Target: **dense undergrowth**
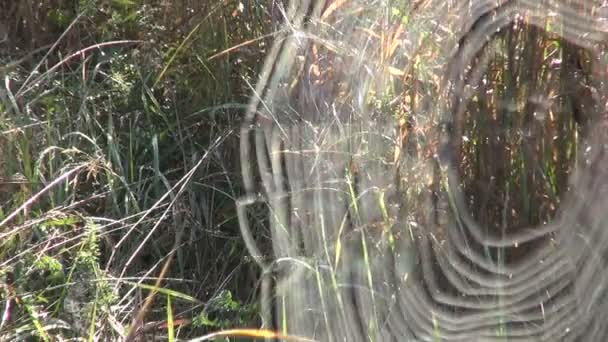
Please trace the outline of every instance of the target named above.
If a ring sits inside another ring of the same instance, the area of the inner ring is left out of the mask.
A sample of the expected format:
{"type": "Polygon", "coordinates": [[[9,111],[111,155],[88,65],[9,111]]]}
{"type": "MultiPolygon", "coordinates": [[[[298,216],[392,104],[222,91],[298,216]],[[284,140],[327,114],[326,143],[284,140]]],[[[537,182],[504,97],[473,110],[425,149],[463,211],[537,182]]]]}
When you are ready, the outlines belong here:
{"type": "Polygon", "coordinates": [[[222,328],[252,326],[256,323],[256,275],[239,236],[233,203],[240,190],[237,160],[239,116],[268,40],[262,37],[270,32],[269,9],[259,2],[221,1],[33,1],[3,2],[0,6],[0,21],[5,39],[0,45],[0,133],[0,301],[4,313],[0,329],[0,340],[40,339],[50,341],[79,337],[91,340],[118,340],[137,330],[137,336],[187,337],[222,328]],[[144,324],[134,329],[137,313],[145,311],[144,324]],[[150,306],[142,310],[148,294],[158,292],[150,306]]]}

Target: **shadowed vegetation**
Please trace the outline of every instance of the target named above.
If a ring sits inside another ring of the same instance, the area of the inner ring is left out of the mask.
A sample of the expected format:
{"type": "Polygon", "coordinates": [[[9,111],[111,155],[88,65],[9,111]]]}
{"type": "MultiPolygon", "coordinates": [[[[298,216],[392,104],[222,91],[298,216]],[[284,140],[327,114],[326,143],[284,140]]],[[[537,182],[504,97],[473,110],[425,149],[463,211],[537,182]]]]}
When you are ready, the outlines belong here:
{"type": "Polygon", "coordinates": [[[26,1],[0,3],[0,20],[5,39],[0,45],[0,133],[0,265],[1,303],[7,314],[0,329],[1,340],[22,340],[32,336],[51,341],[71,337],[119,340],[127,336],[148,294],[158,291],[137,331],[140,336],[197,336],[209,330],[255,325],[257,277],[240,238],[233,201],[240,192],[237,159],[239,118],[265,51],[271,35],[272,18],[263,3],[251,1],[26,1]],[[175,327],[168,330],[169,315],[175,327]],[[160,271],[167,262],[167,272],[160,271]]]}

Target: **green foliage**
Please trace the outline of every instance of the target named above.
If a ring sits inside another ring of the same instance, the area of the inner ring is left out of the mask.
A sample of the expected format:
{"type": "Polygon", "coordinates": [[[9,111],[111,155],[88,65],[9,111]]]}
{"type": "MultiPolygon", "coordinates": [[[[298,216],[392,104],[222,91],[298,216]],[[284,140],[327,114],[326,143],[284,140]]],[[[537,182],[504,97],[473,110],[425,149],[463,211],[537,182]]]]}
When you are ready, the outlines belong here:
{"type": "MultiPolygon", "coordinates": [[[[17,50],[0,45],[0,75],[10,83],[10,93],[0,92],[0,196],[0,273],[14,276],[0,282],[12,291],[9,297],[0,297],[0,302],[12,301],[10,320],[1,325],[0,336],[20,339],[35,336],[47,340],[84,337],[88,340],[117,340],[126,330],[146,295],[153,292],[171,299],[155,301],[145,316],[145,323],[173,319],[176,323],[201,309],[200,293],[217,292],[223,294],[205,307],[214,324],[192,324],[172,331],[174,339],[198,336],[218,326],[253,325],[257,318],[251,302],[255,278],[234,278],[233,268],[252,269],[240,240],[233,204],[240,187],[233,158],[238,147],[234,129],[249,91],[241,86],[244,77],[251,82],[263,57],[256,38],[268,32],[270,22],[258,1],[243,5],[253,15],[246,21],[232,14],[242,2],[151,2],[124,0],[60,2],[41,0],[31,7],[38,26],[21,25],[31,19],[11,13],[0,13],[1,20],[15,20],[6,26],[22,30],[8,32],[17,50]],[[164,259],[177,245],[176,257],[158,288],[148,284],[159,276],[164,259]],[[209,59],[215,54],[247,41],[253,41],[246,48],[209,59]],[[17,211],[27,200],[32,202],[17,211]]],[[[163,333],[161,327],[142,332],[146,334],[163,333]]]]}
{"type": "Polygon", "coordinates": [[[257,305],[253,304],[248,304],[244,305],[238,301],[234,299],[232,293],[227,290],[222,290],[206,304],[205,309],[197,315],[193,321],[193,325],[201,327],[208,327],[224,329],[239,327],[250,321],[255,315],[257,311],[257,305]]]}

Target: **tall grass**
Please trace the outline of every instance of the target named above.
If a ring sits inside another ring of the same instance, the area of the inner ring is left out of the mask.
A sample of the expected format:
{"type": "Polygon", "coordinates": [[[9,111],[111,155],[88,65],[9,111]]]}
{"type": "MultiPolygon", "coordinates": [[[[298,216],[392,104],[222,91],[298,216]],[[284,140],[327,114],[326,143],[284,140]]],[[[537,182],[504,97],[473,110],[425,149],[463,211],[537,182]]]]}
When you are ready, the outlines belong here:
{"type": "Polygon", "coordinates": [[[175,340],[221,328],[255,326],[257,277],[240,240],[233,203],[241,188],[236,160],[238,139],[235,129],[249,92],[246,83],[251,83],[263,54],[272,22],[267,9],[262,2],[116,1],[27,1],[0,4],[0,20],[7,32],[0,48],[2,86],[0,92],[0,278],[3,315],[0,331],[1,340],[38,339],[52,341],[69,338],[92,340],[149,339],[155,336],[175,340]]]}

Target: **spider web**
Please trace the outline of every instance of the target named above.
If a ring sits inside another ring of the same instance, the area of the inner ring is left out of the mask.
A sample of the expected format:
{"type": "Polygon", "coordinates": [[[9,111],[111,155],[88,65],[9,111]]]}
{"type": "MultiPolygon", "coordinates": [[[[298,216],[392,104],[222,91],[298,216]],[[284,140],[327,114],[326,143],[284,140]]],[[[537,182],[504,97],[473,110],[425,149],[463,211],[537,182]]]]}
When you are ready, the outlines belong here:
{"type": "Polygon", "coordinates": [[[608,196],[604,178],[608,166],[604,85],[604,43],[608,29],[602,4],[590,1],[357,1],[293,1],[281,12],[285,20],[263,67],[241,129],[241,163],[246,194],[238,202],[239,218],[244,240],[263,273],[262,300],[263,323],[287,333],[325,341],[399,340],[434,341],[492,341],[515,340],[538,341],[601,340],[608,335],[602,316],[607,313],[605,261],[608,247],[608,233],[605,227],[608,196]],[[518,25],[533,27],[591,54],[590,88],[594,90],[595,107],[585,107],[591,122],[582,126],[575,161],[567,180],[567,188],[551,221],[510,229],[491,229],[471,212],[462,167],[463,121],[500,47],[498,33],[518,25]],[[252,224],[251,212],[267,211],[267,225],[252,224]],[[267,228],[271,234],[270,245],[260,249],[261,239],[254,238],[267,228]]]}

